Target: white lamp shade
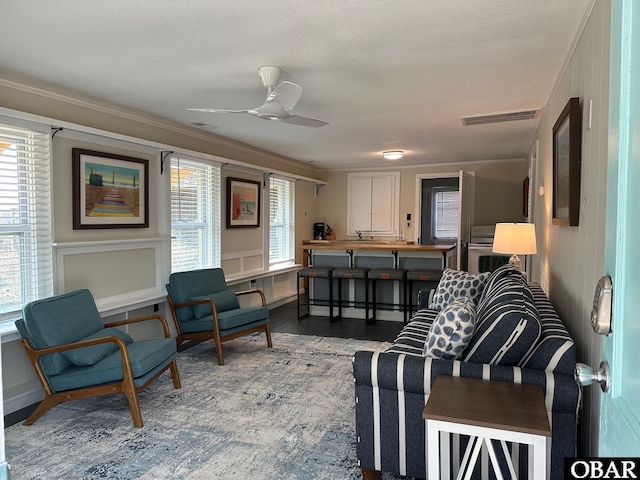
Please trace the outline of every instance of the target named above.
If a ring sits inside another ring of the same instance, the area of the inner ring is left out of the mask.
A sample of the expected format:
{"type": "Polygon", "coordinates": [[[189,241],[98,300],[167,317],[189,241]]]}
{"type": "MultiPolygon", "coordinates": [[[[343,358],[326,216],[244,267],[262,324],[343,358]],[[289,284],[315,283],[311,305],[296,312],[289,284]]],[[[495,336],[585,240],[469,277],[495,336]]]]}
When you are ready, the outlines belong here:
{"type": "Polygon", "coordinates": [[[492,252],[499,253],[516,255],[537,254],[535,231],[535,225],[531,223],[496,223],[493,247],[492,252]]]}

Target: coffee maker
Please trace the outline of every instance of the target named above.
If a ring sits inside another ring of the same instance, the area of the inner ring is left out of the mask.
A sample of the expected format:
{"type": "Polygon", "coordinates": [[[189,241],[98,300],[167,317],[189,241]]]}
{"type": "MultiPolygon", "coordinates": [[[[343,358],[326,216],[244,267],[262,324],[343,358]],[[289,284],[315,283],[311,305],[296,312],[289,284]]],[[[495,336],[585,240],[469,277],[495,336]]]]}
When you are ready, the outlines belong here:
{"type": "Polygon", "coordinates": [[[325,227],[325,223],[319,222],[318,223],[314,223],[313,230],[313,239],[318,240],[325,240],[326,238],[325,227]]]}

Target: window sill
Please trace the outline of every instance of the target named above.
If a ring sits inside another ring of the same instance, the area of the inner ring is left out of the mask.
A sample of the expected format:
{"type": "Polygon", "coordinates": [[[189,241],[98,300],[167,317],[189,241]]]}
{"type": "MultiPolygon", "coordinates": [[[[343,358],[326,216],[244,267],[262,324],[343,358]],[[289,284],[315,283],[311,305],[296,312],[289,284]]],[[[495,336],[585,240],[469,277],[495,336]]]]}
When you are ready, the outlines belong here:
{"type": "Polygon", "coordinates": [[[1,342],[4,343],[19,340],[20,336],[15,325],[14,321],[11,320],[0,323],[0,332],[1,342]]]}
{"type": "MultiPolygon", "coordinates": [[[[153,304],[162,302],[166,299],[166,295],[153,295],[143,298],[138,298],[135,302],[123,304],[119,302],[115,304],[102,303],[98,300],[96,303],[99,311],[102,316],[108,316],[153,304]]],[[[288,264],[271,267],[269,270],[261,270],[232,275],[227,278],[227,285],[234,285],[254,279],[263,278],[280,274],[298,271],[301,266],[300,264],[288,264]]],[[[19,316],[14,319],[8,320],[0,323],[0,332],[1,342],[4,343],[18,340],[21,338],[15,326],[14,321],[20,318],[19,316]]]]}
{"type": "Polygon", "coordinates": [[[226,281],[228,285],[233,285],[254,279],[263,278],[279,274],[298,271],[301,267],[301,264],[289,264],[285,265],[280,265],[272,267],[267,270],[257,270],[239,273],[226,276],[226,281]]]}

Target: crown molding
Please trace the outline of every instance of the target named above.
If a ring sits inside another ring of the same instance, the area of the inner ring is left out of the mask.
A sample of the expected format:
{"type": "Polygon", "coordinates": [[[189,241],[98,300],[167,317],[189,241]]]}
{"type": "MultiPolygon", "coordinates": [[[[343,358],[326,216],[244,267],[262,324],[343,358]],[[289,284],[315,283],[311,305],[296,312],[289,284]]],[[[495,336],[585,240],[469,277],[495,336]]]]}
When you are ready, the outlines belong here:
{"type": "Polygon", "coordinates": [[[271,161],[275,161],[298,168],[309,168],[318,172],[325,170],[314,166],[309,166],[304,162],[275,154],[250,145],[210,133],[204,133],[165,118],[146,115],[142,112],[135,113],[121,109],[98,104],[88,100],[84,100],[43,88],[0,78],[0,85],[27,93],[58,101],[97,112],[123,118],[150,126],[167,130],[183,135],[208,142],[219,146],[233,149],[243,153],[247,153],[271,161]]]}
{"type": "Polygon", "coordinates": [[[423,164],[407,165],[400,166],[400,165],[393,166],[375,167],[375,166],[352,168],[327,168],[327,172],[347,172],[370,171],[404,170],[411,169],[418,169],[443,167],[454,168],[457,166],[469,166],[473,167],[474,165],[483,164],[508,163],[526,162],[526,157],[521,158],[477,160],[471,161],[445,162],[423,164]]]}

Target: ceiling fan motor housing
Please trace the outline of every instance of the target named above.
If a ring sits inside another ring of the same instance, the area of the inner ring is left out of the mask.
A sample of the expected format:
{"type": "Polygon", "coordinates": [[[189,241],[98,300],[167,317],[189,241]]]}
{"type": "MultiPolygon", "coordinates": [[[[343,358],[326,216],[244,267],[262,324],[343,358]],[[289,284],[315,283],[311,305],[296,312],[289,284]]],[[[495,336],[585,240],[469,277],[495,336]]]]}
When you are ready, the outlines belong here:
{"type": "Polygon", "coordinates": [[[258,68],[258,75],[262,82],[264,87],[268,88],[270,94],[272,89],[276,86],[278,81],[281,74],[281,68],[274,66],[262,66],[258,68]]]}

